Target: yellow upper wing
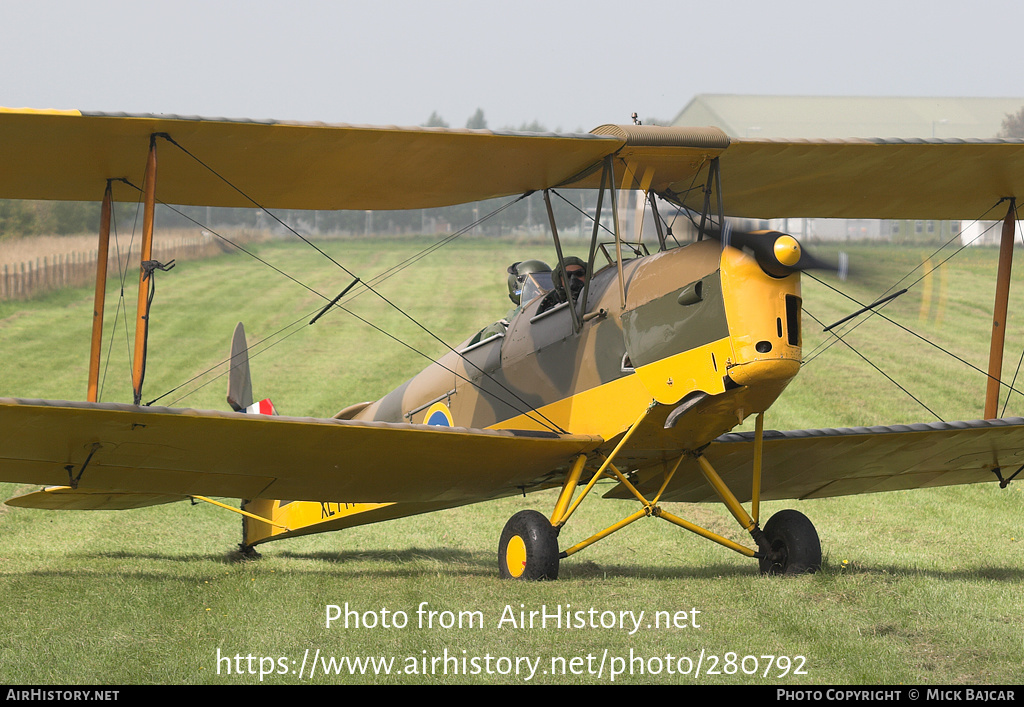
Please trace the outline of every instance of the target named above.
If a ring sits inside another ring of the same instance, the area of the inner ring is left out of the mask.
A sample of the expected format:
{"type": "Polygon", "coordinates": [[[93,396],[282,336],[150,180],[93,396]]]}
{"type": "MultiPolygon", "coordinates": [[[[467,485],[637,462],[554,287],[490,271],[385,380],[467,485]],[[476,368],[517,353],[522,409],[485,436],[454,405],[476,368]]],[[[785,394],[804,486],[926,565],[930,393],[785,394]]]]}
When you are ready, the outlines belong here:
{"type": "MultiPolygon", "coordinates": [[[[615,152],[616,188],[649,188],[700,213],[705,203],[704,187],[710,160],[719,157],[724,215],[760,218],[791,217],[934,219],[978,219],[1001,198],[1024,196],[1024,140],[898,139],[769,140],[731,139],[715,128],[604,125],[593,133],[618,137],[623,145],[615,152]]],[[[599,175],[592,173],[577,180],[573,186],[599,187],[599,175]]],[[[711,210],[717,211],[718,191],[713,187],[710,197],[711,210]]]]}
{"type": "MultiPolygon", "coordinates": [[[[399,209],[441,206],[527,192],[557,185],[614,151],[622,144],[619,138],[591,135],[520,134],[485,131],[338,125],[151,115],[128,115],[0,109],[0,140],[3,144],[3,168],[0,172],[0,198],[100,201],[108,179],[125,178],[141,188],[151,134],[164,134],[265,207],[303,209],[399,209]]],[[[254,204],[174,144],[158,138],[157,198],[169,204],[250,207],[254,204]]],[[[118,185],[113,192],[118,200],[137,201],[138,192],[118,185]]]]}
{"type": "Polygon", "coordinates": [[[506,495],[512,489],[537,486],[564,471],[577,454],[596,448],[603,440],[593,437],[507,431],[491,431],[327,419],[295,418],[96,403],[6,399],[0,399],[0,480],[47,485],[72,485],[74,479],[82,490],[131,492],[166,495],[193,495],[350,502],[430,502],[456,505],[506,495]]]}
{"type": "MultiPolygon", "coordinates": [[[[1024,140],[733,140],[716,128],[603,125],[589,134],[537,134],[468,130],[340,125],[152,115],[131,115],[0,108],[0,139],[4,145],[0,198],[99,201],[108,179],[124,178],[141,187],[151,134],[168,135],[173,143],[158,137],[157,198],[171,204],[252,207],[247,195],[266,207],[309,209],[400,209],[442,206],[560,186],[598,188],[603,160],[614,154],[616,188],[649,188],[700,211],[704,204],[703,186],[711,160],[720,158],[725,214],[751,217],[978,218],[1001,197],[1024,197],[1024,140]]],[[[115,199],[133,201],[139,196],[133,188],[116,186],[115,199]]]]}
{"type": "MultiPolygon", "coordinates": [[[[852,428],[765,432],[762,474],[762,499],[804,499],[974,483],[998,480],[995,469],[1006,479],[1024,465],[1024,418],[852,428]]],[[[740,500],[749,500],[752,480],[753,433],[732,433],[721,437],[704,450],[708,459],[740,500]]],[[[718,500],[693,459],[684,461],[664,495],[666,501],[702,502],[718,500]]],[[[638,486],[652,493],[660,487],[662,475],[647,471],[638,486]]],[[[620,485],[609,492],[608,497],[628,498],[630,493],[620,485]]]]}
{"type": "MultiPolygon", "coordinates": [[[[776,141],[734,140],[721,160],[723,202],[727,214],[762,218],[805,217],[899,219],[978,219],[1002,197],[1024,197],[1024,140],[856,140],[776,141]]],[[[1005,208],[989,217],[995,221],[1004,214],[1005,208]]],[[[691,196],[689,203],[697,208],[697,200],[691,196]]]]}

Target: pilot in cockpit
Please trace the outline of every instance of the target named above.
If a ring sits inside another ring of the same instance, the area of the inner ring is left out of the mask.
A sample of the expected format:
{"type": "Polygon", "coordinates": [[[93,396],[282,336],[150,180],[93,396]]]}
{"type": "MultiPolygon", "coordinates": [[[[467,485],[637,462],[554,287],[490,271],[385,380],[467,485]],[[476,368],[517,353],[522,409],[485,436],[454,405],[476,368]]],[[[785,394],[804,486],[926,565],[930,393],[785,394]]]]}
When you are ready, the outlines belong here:
{"type": "Polygon", "coordinates": [[[501,319],[478,332],[467,344],[471,346],[500,334],[504,334],[514,316],[527,304],[537,297],[553,291],[552,272],[548,264],[539,260],[528,260],[514,263],[507,268],[509,298],[516,306],[501,319]]]}
{"type": "Polygon", "coordinates": [[[555,276],[560,279],[562,275],[560,271],[564,270],[569,283],[569,292],[574,302],[578,299],[586,281],[587,265],[582,259],[575,257],[565,257],[554,273],[547,263],[534,259],[514,263],[507,268],[508,278],[507,282],[509,298],[516,306],[500,320],[478,332],[467,344],[471,346],[499,334],[503,334],[516,314],[526,305],[539,296],[545,297],[539,306],[537,312],[542,313],[567,300],[563,286],[556,286],[555,276]]]}
{"type": "Polygon", "coordinates": [[[538,314],[545,312],[559,305],[568,301],[570,296],[574,304],[578,299],[586,283],[587,273],[587,264],[580,258],[574,256],[564,257],[551,275],[553,288],[545,297],[538,308],[538,314]],[[566,283],[568,283],[568,297],[566,291],[566,283]]]}
{"type": "Polygon", "coordinates": [[[507,268],[509,274],[508,283],[509,297],[513,303],[520,307],[530,302],[536,297],[553,290],[552,272],[551,267],[545,262],[538,260],[529,260],[514,263],[507,268]]]}
{"type": "MultiPolygon", "coordinates": [[[[587,273],[587,263],[580,258],[574,256],[564,257],[552,276],[557,290],[561,290],[563,285],[561,272],[564,272],[568,282],[569,292],[574,302],[578,299],[585,285],[587,273]]],[[[565,301],[564,294],[559,299],[565,301]]]]}

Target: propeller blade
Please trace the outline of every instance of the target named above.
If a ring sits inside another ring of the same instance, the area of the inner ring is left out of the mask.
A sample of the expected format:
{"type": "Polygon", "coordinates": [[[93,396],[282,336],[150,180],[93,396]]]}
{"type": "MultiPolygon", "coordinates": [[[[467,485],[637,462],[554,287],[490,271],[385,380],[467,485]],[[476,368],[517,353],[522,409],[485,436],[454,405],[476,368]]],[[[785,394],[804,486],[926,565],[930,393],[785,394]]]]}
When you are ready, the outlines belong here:
{"type": "Polygon", "coordinates": [[[727,223],[724,229],[706,231],[707,235],[720,241],[724,247],[733,247],[750,253],[766,273],[775,277],[784,277],[793,273],[816,269],[840,272],[843,277],[846,269],[842,256],[838,265],[817,258],[804,248],[793,236],[777,231],[741,231],[733,228],[727,223]]]}

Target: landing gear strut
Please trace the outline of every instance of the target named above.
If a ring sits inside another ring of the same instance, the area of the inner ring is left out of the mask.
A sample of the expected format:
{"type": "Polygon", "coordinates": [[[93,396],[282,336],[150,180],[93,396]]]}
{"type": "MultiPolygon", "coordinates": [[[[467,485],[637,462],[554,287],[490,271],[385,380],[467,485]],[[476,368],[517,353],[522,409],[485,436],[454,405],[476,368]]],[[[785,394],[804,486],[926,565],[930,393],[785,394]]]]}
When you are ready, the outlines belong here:
{"type": "Polygon", "coordinates": [[[627,431],[610,455],[596,454],[604,462],[592,474],[579,496],[573,499],[583,475],[588,455],[580,454],[573,463],[567,475],[550,520],[535,510],[520,511],[508,521],[501,535],[498,552],[500,576],[506,579],[541,580],[557,580],[559,560],[577,552],[644,517],[659,518],[690,531],[747,557],[758,560],[761,573],[793,575],[815,573],[821,567],[821,543],[814,526],[806,516],[796,510],[783,510],[771,517],[762,530],[759,525],[763,430],[763,412],[756,419],[750,515],[701,450],[682,452],[674,464],[665,463],[664,478],[653,499],[648,499],[612,462],[656,403],[652,403],[627,431]],[[692,458],[709,484],[742,528],[751,534],[757,549],[746,546],[677,516],[657,504],[683,461],[692,458]],[[624,519],[561,552],[558,547],[558,532],[605,472],[634,495],[643,507],[624,519]]]}

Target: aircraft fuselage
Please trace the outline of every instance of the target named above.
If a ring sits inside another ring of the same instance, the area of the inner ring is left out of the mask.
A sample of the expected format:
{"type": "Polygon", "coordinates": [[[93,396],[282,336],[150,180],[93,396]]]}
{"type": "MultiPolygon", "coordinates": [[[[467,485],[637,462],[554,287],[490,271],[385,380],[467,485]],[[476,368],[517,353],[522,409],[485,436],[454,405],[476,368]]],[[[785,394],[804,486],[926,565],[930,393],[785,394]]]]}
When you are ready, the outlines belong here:
{"type": "Polygon", "coordinates": [[[476,428],[557,429],[612,439],[627,429],[645,407],[654,402],[666,417],[681,403],[700,393],[708,396],[696,408],[714,410],[688,434],[679,428],[664,442],[676,450],[702,446],[748,417],[769,407],[800,369],[800,274],[778,278],[766,274],[752,256],[733,248],[722,249],[717,241],[707,240],[623,263],[625,307],[619,289],[617,268],[611,264],[593,275],[587,303],[576,302],[581,328],[575,332],[567,304],[541,312],[543,296],[526,303],[510,321],[506,331],[471,345],[472,337],[391,393],[355,414],[354,419],[451,425],[476,428]],[[729,393],[725,410],[718,398],[729,393]]]}

